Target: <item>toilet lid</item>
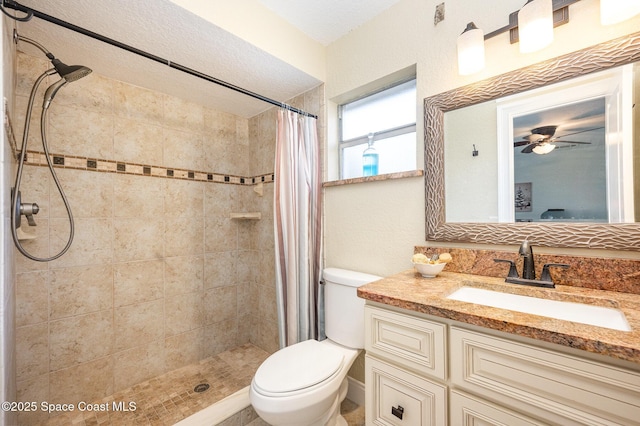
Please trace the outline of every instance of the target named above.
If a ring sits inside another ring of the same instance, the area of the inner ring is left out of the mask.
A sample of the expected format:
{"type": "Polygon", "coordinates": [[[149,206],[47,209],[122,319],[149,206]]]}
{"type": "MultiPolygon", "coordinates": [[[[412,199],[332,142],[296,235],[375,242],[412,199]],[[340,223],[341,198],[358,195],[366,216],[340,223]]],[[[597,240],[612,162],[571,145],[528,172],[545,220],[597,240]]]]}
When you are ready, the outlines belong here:
{"type": "Polygon", "coordinates": [[[315,340],[307,340],[279,350],[264,361],[255,374],[254,383],[262,390],[273,393],[291,392],[312,386],[325,380],[331,376],[341,367],[344,356],[337,348],[319,342],[315,340]]]}

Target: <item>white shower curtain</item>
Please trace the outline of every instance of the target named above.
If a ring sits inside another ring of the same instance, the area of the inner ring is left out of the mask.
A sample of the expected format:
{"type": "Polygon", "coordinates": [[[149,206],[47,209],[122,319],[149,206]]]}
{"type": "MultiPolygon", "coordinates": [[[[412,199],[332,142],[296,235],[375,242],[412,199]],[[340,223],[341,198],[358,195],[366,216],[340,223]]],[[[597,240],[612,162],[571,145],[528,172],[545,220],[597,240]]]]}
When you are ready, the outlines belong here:
{"type": "Polygon", "coordinates": [[[322,338],[323,332],[320,328],[323,321],[321,293],[319,287],[321,268],[321,210],[322,206],[321,175],[321,164],[315,118],[307,117],[282,108],[278,113],[275,164],[274,217],[277,296],[280,348],[305,340],[322,338]]]}

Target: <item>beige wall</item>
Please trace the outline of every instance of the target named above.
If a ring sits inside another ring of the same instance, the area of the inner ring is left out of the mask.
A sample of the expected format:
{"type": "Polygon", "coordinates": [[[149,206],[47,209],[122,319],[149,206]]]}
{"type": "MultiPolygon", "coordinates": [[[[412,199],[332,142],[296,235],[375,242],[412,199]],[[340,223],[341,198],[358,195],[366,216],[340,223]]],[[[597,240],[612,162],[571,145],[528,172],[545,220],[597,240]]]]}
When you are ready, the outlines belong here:
{"type": "MultiPolygon", "coordinates": [[[[463,77],[457,74],[456,39],[470,20],[487,33],[506,25],[509,13],[518,10],[524,3],[520,0],[494,0],[488,8],[486,2],[463,0],[449,0],[445,2],[445,20],[434,26],[433,21],[435,6],[441,0],[402,0],[382,14],[329,46],[327,50],[327,96],[330,101],[341,100],[360,93],[362,88],[399,70],[415,65],[417,70],[417,121],[418,168],[423,169],[423,118],[422,100],[431,95],[493,76],[636,31],[640,28],[640,15],[619,25],[604,27],[599,23],[599,1],[585,0],[570,6],[570,23],[555,29],[555,40],[552,45],[536,53],[524,55],[519,53],[517,44],[510,45],[506,33],[486,41],[486,69],[477,74],[463,77]]],[[[390,181],[382,185],[377,182],[325,188],[325,253],[327,266],[338,266],[381,275],[389,275],[411,267],[410,260],[414,244],[424,245],[424,187],[414,178],[390,181]]],[[[327,179],[336,179],[336,158],[328,155],[327,179]]],[[[337,125],[329,121],[328,146],[335,147],[337,125]]],[[[616,252],[588,251],[594,255],[619,256],[616,252]]]]}
{"type": "MultiPolygon", "coordinates": [[[[65,161],[125,162],[128,171],[143,165],[160,168],[186,169],[204,173],[204,181],[83,170],[55,168],[75,214],[76,235],[69,253],[50,263],[36,263],[18,255],[16,311],[18,397],[23,400],[69,403],[102,397],[147,379],[250,341],[271,352],[278,348],[273,265],[273,162],[275,135],[275,108],[248,120],[92,74],[62,89],[52,104],[48,121],[50,152],[66,156],[65,161]],[[263,215],[260,221],[230,220],[230,212],[259,211],[263,215]],[[207,182],[205,173],[228,174],[238,184],[207,182]],[[251,178],[265,179],[263,198],[254,192],[251,178]],[[240,177],[247,179],[245,186],[239,183],[240,177]]],[[[51,255],[64,245],[68,230],[65,210],[46,167],[27,165],[24,172],[22,200],[39,203],[41,210],[35,218],[37,239],[23,243],[26,249],[38,256],[51,255]]],[[[38,58],[18,54],[16,129],[22,129],[28,95],[34,80],[49,65],[38,58]]],[[[323,110],[323,88],[319,88],[292,100],[293,104],[315,112],[323,110]]],[[[40,151],[39,128],[41,93],[32,120],[29,150],[40,151]]]]}

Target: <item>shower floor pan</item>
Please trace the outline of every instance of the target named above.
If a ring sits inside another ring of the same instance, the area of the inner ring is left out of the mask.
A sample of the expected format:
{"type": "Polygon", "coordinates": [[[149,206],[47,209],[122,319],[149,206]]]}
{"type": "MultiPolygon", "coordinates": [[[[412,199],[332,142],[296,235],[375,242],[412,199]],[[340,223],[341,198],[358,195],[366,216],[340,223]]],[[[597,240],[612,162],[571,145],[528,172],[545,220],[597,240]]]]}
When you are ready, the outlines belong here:
{"type": "MultiPolygon", "coordinates": [[[[269,354],[256,346],[246,344],[146,381],[94,402],[97,404],[106,403],[110,404],[114,401],[136,401],[136,410],[128,412],[81,412],[77,411],[52,417],[45,424],[49,426],[60,425],[126,425],[130,424],[165,425],[172,425],[224,399],[240,393],[249,385],[256,370],[269,354]],[[196,387],[202,392],[195,391],[196,387]]],[[[241,415],[246,419],[257,416],[246,400],[247,404],[240,408],[250,411],[241,415]]],[[[219,417],[225,418],[236,413],[215,413],[219,417]]],[[[222,409],[229,409],[226,404],[220,404],[222,409]]]]}

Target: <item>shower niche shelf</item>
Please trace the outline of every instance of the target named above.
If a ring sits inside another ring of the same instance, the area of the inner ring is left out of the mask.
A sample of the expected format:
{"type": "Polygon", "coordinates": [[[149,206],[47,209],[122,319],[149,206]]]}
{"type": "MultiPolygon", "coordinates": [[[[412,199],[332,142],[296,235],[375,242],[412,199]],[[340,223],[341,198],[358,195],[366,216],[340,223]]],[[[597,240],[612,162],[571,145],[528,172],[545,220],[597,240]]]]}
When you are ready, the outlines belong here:
{"type": "Polygon", "coordinates": [[[259,212],[241,212],[239,213],[230,213],[230,217],[231,219],[242,220],[260,220],[261,218],[261,213],[259,212]]]}

